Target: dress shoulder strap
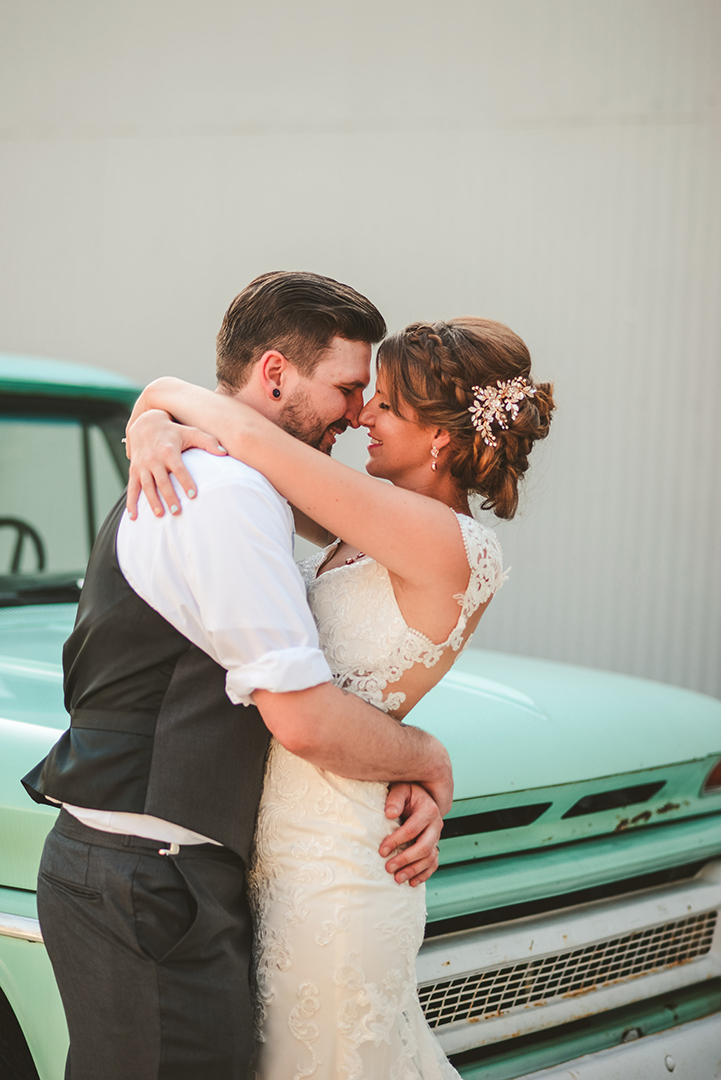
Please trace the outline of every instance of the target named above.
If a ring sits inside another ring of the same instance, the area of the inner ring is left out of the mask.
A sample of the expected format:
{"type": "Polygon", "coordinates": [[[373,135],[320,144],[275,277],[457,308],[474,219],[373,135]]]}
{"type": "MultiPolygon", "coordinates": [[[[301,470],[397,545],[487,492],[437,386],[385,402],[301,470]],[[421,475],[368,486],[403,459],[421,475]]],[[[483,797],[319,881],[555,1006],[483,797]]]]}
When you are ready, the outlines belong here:
{"type": "Polygon", "coordinates": [[[461,607],[459,619],[448,640],[448,645],[456,651],[461,647],[463,636],[468,620],[478,607],[491,598],[498,590],[506,579],[507,575],[502,568],[502,552],[500,543],[494,531],[476,520],[465,515],[456,514],[460,527],[470,571],[470,578],[465,592],[455,596],[461,607]]]}

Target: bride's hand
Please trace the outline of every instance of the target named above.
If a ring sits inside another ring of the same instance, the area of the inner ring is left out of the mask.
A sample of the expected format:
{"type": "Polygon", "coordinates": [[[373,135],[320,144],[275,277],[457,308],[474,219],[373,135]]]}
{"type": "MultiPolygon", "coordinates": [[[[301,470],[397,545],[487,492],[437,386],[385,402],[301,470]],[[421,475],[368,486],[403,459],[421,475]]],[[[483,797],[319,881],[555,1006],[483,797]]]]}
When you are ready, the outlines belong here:
{"type": "Polygon", "coordinates": [[[130,467],[126,504],[131,521],[137,516],[137,502],[142,489],[153,512],[159,517],[164,515],[163,498],[172,514],[180,514],[180,503],[170,479],[172,473],[190,499],[195,497],[197,488],[181,457],[183,450],[199,448],[220,456],[227,454],[215,437],[199,430],[174,423],[166,412],[155,409],[148,409],[141,404],[142,394],[126,430],[126,453],[131,462],[130,467]]]}
{"type": "Polygon", "coordinates": [[[425,788],[416,783],[398,782],[390,785],[385,811],[388,818],[401,817],[403,824],[385,839],[380,846],[380,855],[385,858],[391,856],[386,863],[386,870],[394,875],[396,882],[401,883],[407,880],[411,886],[416,886],[427,880],[438,867],[439,852],[437,844],[442,831],[443,821],[437,804],[425,788]],[[399,852],[398,846],[409,845],[399,852]]]}

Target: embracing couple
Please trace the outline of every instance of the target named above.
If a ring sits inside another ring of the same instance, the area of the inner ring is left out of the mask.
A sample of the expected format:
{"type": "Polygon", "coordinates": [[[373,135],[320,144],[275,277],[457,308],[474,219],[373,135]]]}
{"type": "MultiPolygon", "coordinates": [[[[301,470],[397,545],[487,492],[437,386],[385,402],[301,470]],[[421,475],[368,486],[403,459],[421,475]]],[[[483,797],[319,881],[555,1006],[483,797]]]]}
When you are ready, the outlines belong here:
{"type": "Polygon", "coordinates": [[[389,337],[378,309],[354,289],[317,274],[277,272],[256,278],[230,305],[217,339],[217,392],[162,378],[143,391],[128,428],[131,486],[101,528],[90,560],[74,629],[64,649],[65,693],[72,726],[23,782],[35,800],[63,805],[43,853],[38,890],[40,921],[65,1007],[71,1039],[66,1076],[76,1080],[292,1080],[428,1080],[457,1077],[423,1019],[415,989],[415,959],[425,928],[424,882],[436,868],[442,817],[451,807],[452,777],[447,753],[434,737],[401,721],[456,660],[502,579],[501,552],[492,532],[472,517],[467,498],[476,492],[499,517],[512,517],[532,444],[547,434],[553,405],[550,385],[532,383],[527,347],[507,326],[476,318],[414,324],[389,337]],[[332,444],[348,425],[369,428],[367,476],[330,459],[332,444]],[[297,567],[293,560],[293,529],[323,548],[297,567]],[[376,394],[364,405],[372,345],[380,341],[376,394]]]}

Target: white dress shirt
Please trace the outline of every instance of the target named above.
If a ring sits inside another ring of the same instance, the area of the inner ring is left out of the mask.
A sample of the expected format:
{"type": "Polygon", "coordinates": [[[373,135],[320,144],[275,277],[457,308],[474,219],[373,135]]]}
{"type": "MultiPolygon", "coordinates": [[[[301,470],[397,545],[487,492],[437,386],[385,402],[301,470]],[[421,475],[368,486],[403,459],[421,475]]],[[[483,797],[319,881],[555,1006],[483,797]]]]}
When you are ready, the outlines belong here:
{"type": "MultiPolygon", "coordinates": [[[[293,521],[290,507],[263,475],[231,457],[218,457],[196,449],[185,452],[182,457],[197,486],[197,497],[191,501],[172,478],[183,513],[156,518],[142,495],[135,522],[125,513],[118,528],[116,552],[120,569],[135,592],[189,640],[226,669],[226,692],[232,703],[250,705],[255,688],[281,692],[302,690],[331,680],[331,672],[320,649],[316,627],[306,601],[304,584],[293,560],[293,521]]],[[[85,825],[105,831],[141,836],[169,843],[187,844],[213,841],[174,824],[146,815],[64,806],[85,825]]]]}

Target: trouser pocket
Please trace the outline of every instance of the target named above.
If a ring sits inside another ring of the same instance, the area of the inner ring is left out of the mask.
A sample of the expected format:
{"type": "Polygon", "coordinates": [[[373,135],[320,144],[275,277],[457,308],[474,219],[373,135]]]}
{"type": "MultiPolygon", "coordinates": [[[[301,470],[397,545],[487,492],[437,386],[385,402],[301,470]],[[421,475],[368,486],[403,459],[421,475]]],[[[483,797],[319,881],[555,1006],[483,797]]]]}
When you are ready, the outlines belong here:
{"type": "Polygon", "coordinates": [[[64,892],[70,896],[80,899],[91,900],[100,900],[102,893],[97,889],[91,888],[63,878],[54,874],[41,870],[40,875],[40,879],[47,884],[50,888],[64,892]]]}
{"type": "Polygon", "coordinates": [[[157,963],[163,962],[182,942],[191,930],[196,919],[198,907],[194,894],[172,858],[143,856],[139,860],[132,880],[132,900],[138,946],[143,953],[157,963]]]}

